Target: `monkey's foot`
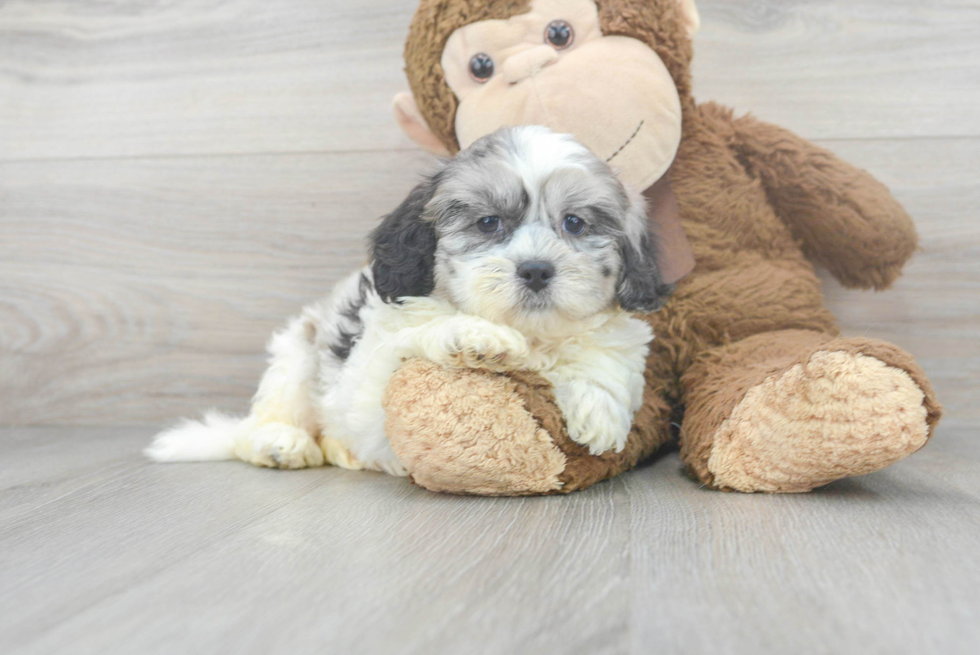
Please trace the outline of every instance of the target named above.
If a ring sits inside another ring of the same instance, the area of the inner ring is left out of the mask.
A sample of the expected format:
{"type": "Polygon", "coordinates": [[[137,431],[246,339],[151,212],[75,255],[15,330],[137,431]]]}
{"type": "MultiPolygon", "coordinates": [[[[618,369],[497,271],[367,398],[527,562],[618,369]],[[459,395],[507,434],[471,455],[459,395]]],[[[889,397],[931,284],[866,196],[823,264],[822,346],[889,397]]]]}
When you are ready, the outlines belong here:
{"type": "Polygon", "coordinates": [[[902,351],[880,341],[837,339],[800,361],[750,387],[710,438],[710,453],[705,464],[714,487],[745,492],[805,492],[841,478],[870,473],[888,466],[919,450],[927,441],[940,412],[927,382],[924,389],[916,380],[918,370],[906,370],[915,363],[902,351]]]}
{"type": "Polygon", "coordinates": [[[517,496],[565,493],[583,489],[635,466],[637,462],[653,453],[669,436],[668,423],[669,407],[651,391],[621,452],[613,450],[593,456],[588,448],[574,442],[565,430],[562,413],[556,404],[552,388],[545,379],[533,373],[515,372],[503,376],[485,370],[447,369],[424,360],[411,359],[390,380],[385,396],[386,432],[394,452],[416,484],[432,491],[461,494],[517,496]]]}

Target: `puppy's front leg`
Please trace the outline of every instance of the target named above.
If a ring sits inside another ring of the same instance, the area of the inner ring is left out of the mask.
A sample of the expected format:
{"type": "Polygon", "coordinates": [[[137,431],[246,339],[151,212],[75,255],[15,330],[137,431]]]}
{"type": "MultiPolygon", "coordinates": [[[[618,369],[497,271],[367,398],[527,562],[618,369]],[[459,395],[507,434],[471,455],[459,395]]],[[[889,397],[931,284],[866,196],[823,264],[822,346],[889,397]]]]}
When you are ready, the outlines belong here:
{"type": "Polygon", "coordinates": [[[553,386],[557,404],[565,419],[568,432],[572,440],[589,448],[591,454],[596,455],[612,450],[619,453],[624,449],[631,429],[634,415],[642,404],[645,362],[651,336],[649,327],[641,321],[630,319],[612,324],[607,334],[596,334],[593,338],[562,354],[557,365],[541,373],[553,386]]]}
{"type": "Polygon", "coordinates": [[[467,315],[455,315],[417,328],[413,335],[413,346],[419,356],[442,366],[457,368],[478,368],[498,371],[518,369],[522,367],[529,353],[529,346],[524,335],[512,328],[467,315]]]}
{"type": "Polygon", "coordinates": [[[589,448],[591,454],[596,455],[612,450],[622,452],[631,429],[634,412],[622,393],[613,392],[589,380],[580,378],[562,379],[560,372],[555,371],[545,375],[554,386],[556,402],[564,417],[569,435],[573,441],[589,448]]]}

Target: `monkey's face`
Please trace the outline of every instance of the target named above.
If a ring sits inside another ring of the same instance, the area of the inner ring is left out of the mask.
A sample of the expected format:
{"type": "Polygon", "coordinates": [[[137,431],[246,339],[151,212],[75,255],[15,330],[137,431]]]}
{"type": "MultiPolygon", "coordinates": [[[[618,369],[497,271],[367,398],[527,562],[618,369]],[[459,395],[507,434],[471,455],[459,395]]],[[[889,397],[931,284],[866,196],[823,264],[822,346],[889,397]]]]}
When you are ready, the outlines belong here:
{"type": "Polygon", "coordinates": [[[441,57],[447,83],[460,101],[454,127],[462,148],[505,125],[540,124],[562,133],[570,133],[618,171],[625,182],[643,190],[662,177],[674,159],[681,139],[681,105],[677,88],[662,60],[649,46],[633,38],[603,35],[595,0],[532,0],[530,12],[502,20],[486,20],[465,26],[453,32],[441,57]]]}

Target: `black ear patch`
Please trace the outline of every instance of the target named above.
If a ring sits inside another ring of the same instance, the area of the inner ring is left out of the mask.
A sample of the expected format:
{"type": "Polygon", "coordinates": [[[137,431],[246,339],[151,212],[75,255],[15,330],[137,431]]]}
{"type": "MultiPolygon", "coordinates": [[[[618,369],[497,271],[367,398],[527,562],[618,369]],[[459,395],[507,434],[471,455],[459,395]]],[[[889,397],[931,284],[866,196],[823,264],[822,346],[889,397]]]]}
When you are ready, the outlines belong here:
{"type": "Polygon", "coordinates": [[[640,240],[638,248],[626,239],[621,242],[622,271],[617,291],[617,298],[621,307],[625,310],[635,312],[652,312],[661,308],[674,290],[674,286],[664,282],[657,263],[657,246],[652,235],[644,234],[640,240]]]}
{"type": "Polygon", "coordinates": [[[434,223],[423,219],[423,211],[436,192],[438,176],[434,176],[414,189],[395,211],[384,218],[381,224],[370,235],[370,248],[375,289],[386,303],[401,297],[430,295],[434,287],[434,260],[437,239],[434,223]]]}

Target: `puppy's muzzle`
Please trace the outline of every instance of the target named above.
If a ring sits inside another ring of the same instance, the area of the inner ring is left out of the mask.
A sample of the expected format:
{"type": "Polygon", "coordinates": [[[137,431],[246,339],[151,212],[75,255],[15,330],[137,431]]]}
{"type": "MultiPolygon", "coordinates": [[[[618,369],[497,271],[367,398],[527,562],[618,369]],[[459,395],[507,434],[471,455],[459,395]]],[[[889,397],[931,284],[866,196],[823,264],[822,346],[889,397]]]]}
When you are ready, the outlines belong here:
{"type": "Polygon", "coordinates": [[[524,281],[525,285],[533,291],[538,292],[546,288],[555,274],[555,267],[549,262],[538,260],[522,262],[517,268],[517,275],[524,281]]]}

